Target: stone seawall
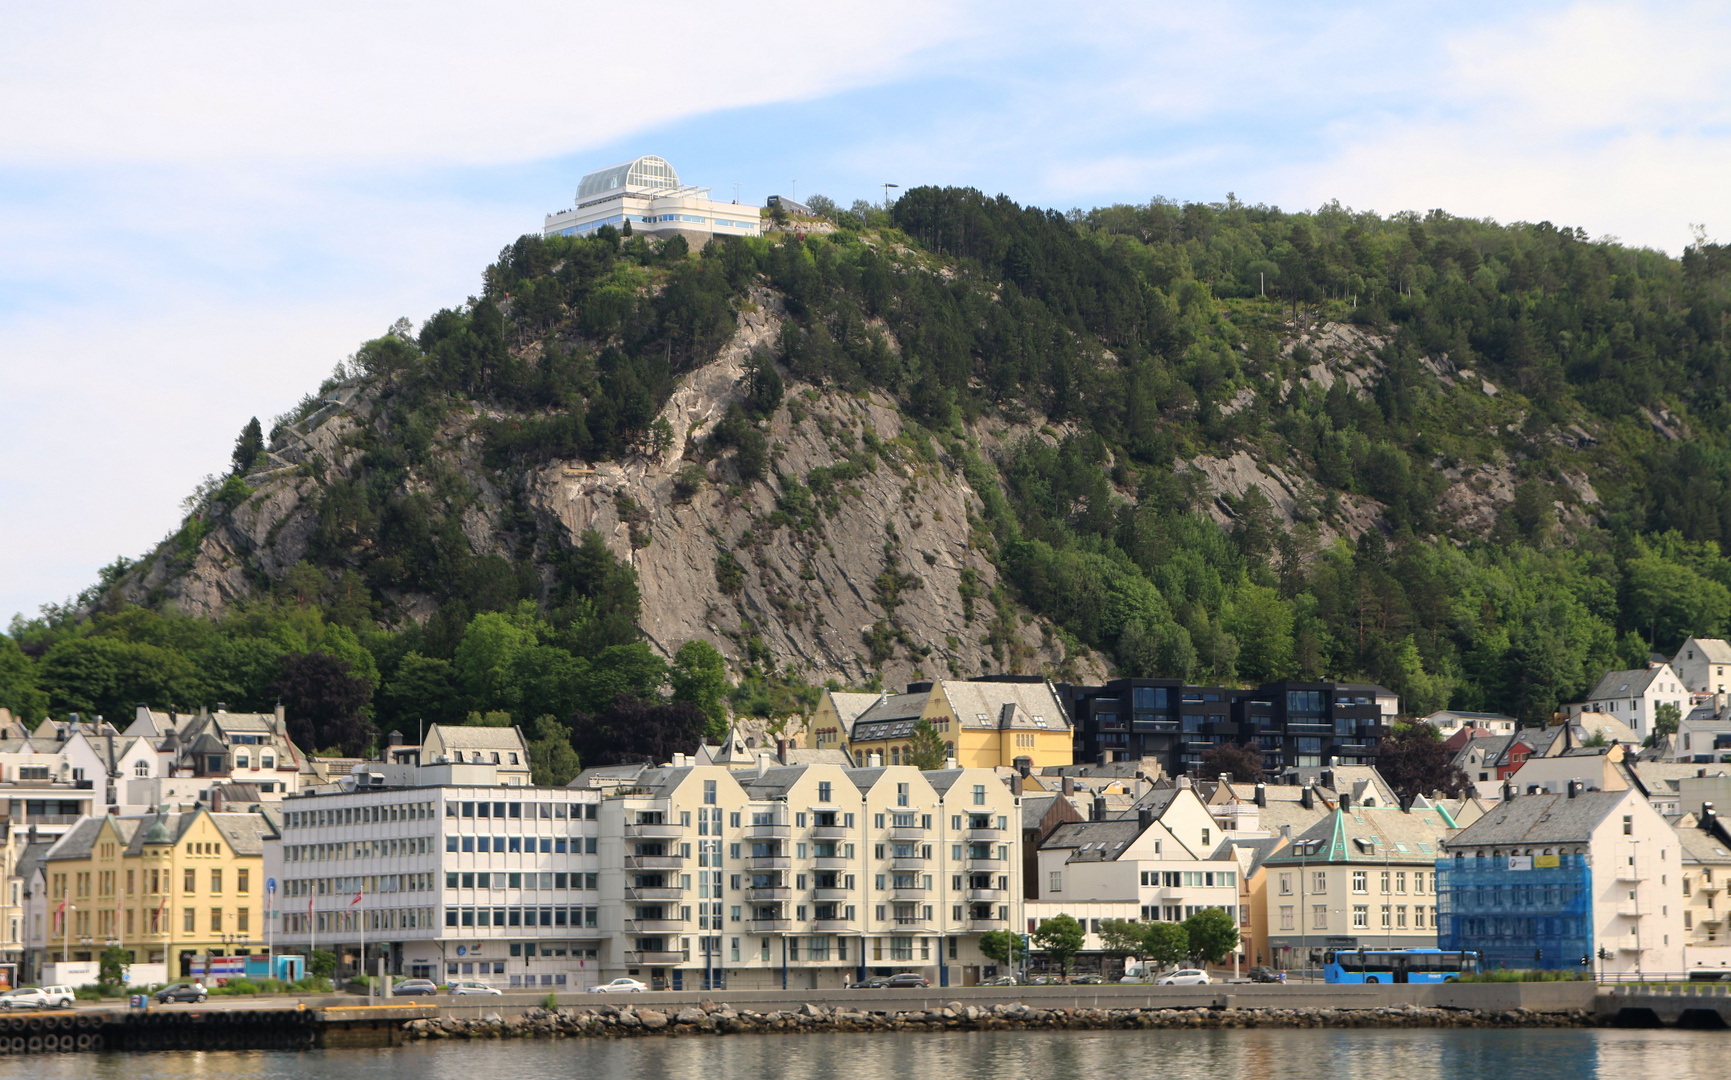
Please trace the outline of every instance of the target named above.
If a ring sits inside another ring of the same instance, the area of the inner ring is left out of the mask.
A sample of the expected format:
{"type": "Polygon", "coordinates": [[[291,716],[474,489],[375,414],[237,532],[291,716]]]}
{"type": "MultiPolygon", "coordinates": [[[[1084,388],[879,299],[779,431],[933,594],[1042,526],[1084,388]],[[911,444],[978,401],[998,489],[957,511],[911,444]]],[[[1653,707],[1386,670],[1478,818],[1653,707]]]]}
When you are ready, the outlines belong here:
{"type": "Polygon", "coordinates": [[[1408,1004],[1367,1008],[1248,1008],[1232,1007],[1150,1008],[1034,1008],[1020,1002],[979,1007],[955,1002],[934,1009],[867,1011],[807,1003],[792,1011],[761,1012],[705,1001],[676,1010],[606,1004],[597,1007],[533,1008],[515,1016],[449,1017],[405,1021],[402,1031],[413,1039],[488,1039],[495,1038],[622,1037],[764,1033],[885,1032],[976,1030],[1133,1030],[1224,1028],[1375,1028],[1590,1027],[1600,1023],[1589,1009],[1552,1012],[1425,1007],[1408,1004]]]}

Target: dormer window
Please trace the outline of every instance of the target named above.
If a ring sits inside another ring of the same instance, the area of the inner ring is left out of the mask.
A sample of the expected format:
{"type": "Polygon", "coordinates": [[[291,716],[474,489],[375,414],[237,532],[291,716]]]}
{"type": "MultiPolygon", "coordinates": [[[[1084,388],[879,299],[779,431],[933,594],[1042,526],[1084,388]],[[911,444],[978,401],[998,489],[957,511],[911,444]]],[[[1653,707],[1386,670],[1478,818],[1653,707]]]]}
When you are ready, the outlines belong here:
{"type": "Polygon", "coordinates": [[[244,769],[248,767],[250,759],[247,753],[242,752],[236,754],[235,762],[238,769],[244,769]]]}
{"type": "Polygon", "coordinates": [[[509,752],[509,764],[514,766],[519,764],[518,755],[516,752],[509,752]]]}
{"type": "Polygon", "coordinates": [[[274,756],[264,753],[261,757],[261,767],[267,769],[274,768],[275,764],[274,756]]]}
{"type": "Polygon", "coordinates": [[[149,763],[145,760],[138,760],[134,766],[134,775],[137,777],[149,777],[149,763]]]}

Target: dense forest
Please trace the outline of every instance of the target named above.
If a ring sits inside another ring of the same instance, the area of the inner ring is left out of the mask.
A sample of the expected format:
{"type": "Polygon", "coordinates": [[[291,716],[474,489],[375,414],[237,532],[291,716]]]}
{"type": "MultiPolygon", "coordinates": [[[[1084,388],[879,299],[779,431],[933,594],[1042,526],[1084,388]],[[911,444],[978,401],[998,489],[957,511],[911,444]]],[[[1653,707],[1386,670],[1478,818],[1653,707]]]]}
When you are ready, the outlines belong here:
{"type": "MultiPolygon", "coordinates": [[[[526,511],[510,523],[515,558],[475,554],[461,521],[484,488],[512,498],[526,469],[551,460],[607,460],[672,438],[658,412],[682,376],[715,356],[758,287],[780,294],[788,314],[771,349],[755,355],[737,408],[685,454],[699,479],[714,467],[736,485],[771,484],[788,519],[820,518],[845,477],[784,474],[764,430],[801,385],[890,394],[931,455],[951,464],[981,497],[973,534],[1002,573],[1003,602],[1051,623],[1073,656],[1103,656],[1118,673],[1248,683],[1293,676],[1367,677],[1395,688],[1415,714],[1452,704],[1544,721],[1609,668],[1639,665],[1690,635],[1731,633],[1731,401],[1731,249],[1699,239],[1679,260],[1546,223],[1502,225],[1434,212],[1380,217],[1331,205],[1306,214],[1238,203],[1153,203],[1058,214],[959,189],[912,188],[890,208],[813,202],[836,228],[689,246],[604,230],[590,238],[521,238],[486,271],[479,297],[363,345],[332,381],[266,432],[255,422],[237,441],[232,473],[193,496],[183,528],[141,561],[119,560],[85,596],[14,622],[0,645],[0,703],[29,718],[73,711],[128,716],[133,704],[267,708],[279,699],[308,720],[311,745],[362,748],[378,732],[433,721],[522,724],[545,749],[570,745],[588,762],[677,749],[734,711],[769,716],[809,709],[816,690],[763,655],[730,673],[716,649],[695,641],[667,662],[641,641],[636,580],[592,533],[574,546],[551,545],[526,511]],[[159,561],[188,558],[212,523],[248,499],[271,446],[316,415],[339,382],[375,389],[380,417],[350,440],[359,464],[324,482],[309,556],[286,573],[259,576],[257,598],[212,621],[180,614],[158,598],[123,604],[119,586],[159,561]],[[1287,517],[1255,493],[1217,500],[1187,462],[1241,452],[1310,480],[1320,495],[1287,517]],[[1377,373],[1364,390],[1299,377],[1316,361],[1301,335],[1333,322],[1377,335],[1377,373]],[[1466,530],[1441,508],[1450,477],[1486,465],[1510,470],[1515,486],[1488,529],[1466,530]],[[465,474],[434,452],[454,431],[480,439],[485,477],[465,474]],[[1037,431],[1008,446],[985,446],[979,424],[995,417],[1037,431]],[[1373,527],[1351,528],[1354,507],[1374,510],[1373,527]],[[408,594],[430,598],[430,611],[409,612],[408,594]]],[[[730,555],[701,588],[727,590],[730,555]]],[[[850,468],[872,469],[878,449],[866,444],[850,468]]]]}

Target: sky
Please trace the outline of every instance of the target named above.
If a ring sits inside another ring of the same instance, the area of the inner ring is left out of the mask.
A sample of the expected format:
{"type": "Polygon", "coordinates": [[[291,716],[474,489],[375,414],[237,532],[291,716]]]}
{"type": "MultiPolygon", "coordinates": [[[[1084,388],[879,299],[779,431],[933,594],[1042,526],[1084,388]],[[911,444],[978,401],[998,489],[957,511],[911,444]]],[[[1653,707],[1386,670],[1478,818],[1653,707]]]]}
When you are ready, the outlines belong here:
{"type": "Polygon", "coordinates": [[[0,482],[0,620],[78,594],[117,556],[139,557],[181,524],[181,502],[206,474],[222,472],[241,426],[286,412],[362,342],[404,315],[416,323],[478,291],[481,271],[500,249],[569,203],[581,173],[649,152],[670,159],[684,180],[757,205],[770,193],[882,199],[885,184],[960,184],[1058,210],[1164,198],[1313,207],[1329,201],[1384,213],[1435,208],[1502,221],[1547,220],[1678,254],[1699,224],[1721,241],[1731,229],[1731,8],[1708,3],[1221,3],[836,0],[821,5],[742,0],[726,6],[663,0],[652,13],[614,4],[173,0],[146,5],[68,1],[0,5],[0,482]]]}

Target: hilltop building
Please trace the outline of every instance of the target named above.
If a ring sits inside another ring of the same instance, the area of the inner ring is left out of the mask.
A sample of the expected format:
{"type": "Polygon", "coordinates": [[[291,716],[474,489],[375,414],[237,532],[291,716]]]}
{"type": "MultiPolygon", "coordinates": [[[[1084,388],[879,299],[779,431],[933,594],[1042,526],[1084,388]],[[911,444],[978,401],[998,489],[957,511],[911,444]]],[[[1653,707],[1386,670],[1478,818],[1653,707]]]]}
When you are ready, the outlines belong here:
{"type": "Polygon", "coordinates": [[[661,157],[648,155],[589,173],[580,180],[573,207],[545,216],[544,235],[586,235],[608,224],[622,231],[628,223],[632,232],[662,238],[681,235],[697,250],[715,236],[754,236],[762,234],[758,208],[709,199],[709,189],[682,184],[673,166],[661,157]]]}

